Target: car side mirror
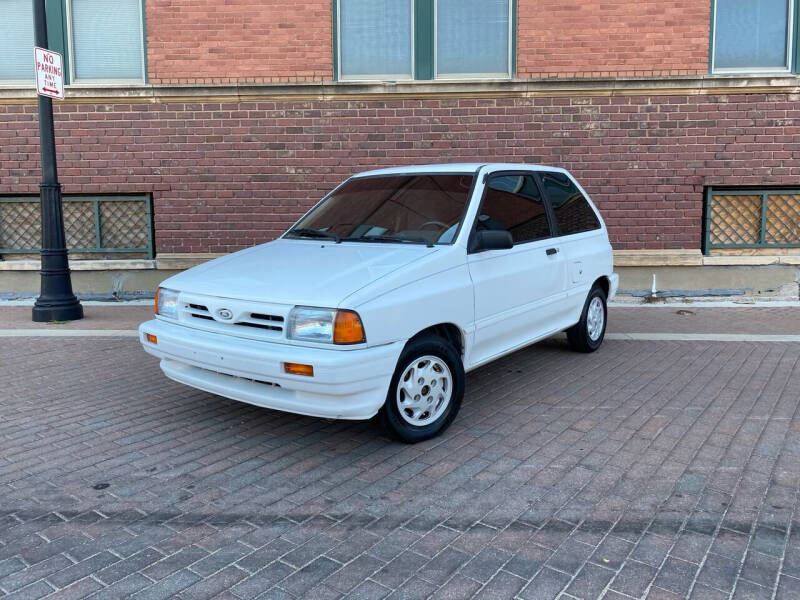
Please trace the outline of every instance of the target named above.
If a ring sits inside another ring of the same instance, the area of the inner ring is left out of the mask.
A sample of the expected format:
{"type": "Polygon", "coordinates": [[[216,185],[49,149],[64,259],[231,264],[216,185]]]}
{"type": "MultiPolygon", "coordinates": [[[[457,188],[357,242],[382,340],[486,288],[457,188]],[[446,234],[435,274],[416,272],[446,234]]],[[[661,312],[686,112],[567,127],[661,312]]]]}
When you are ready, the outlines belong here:
{"type": "Polygon", "coordinates": [[[511,233],[505,230],[477,230],[470,240],[469,249],[469,253],[476,253],[488,250],[500,250],[513,248],[514,244],[511,233]]]}

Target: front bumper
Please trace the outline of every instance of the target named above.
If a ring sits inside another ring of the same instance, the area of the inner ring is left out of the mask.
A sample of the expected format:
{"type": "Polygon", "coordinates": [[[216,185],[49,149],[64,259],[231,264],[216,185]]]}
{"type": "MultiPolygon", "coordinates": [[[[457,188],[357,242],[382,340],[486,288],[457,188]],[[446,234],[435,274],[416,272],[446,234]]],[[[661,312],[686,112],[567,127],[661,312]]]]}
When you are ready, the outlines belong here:
{"type": "Polygon", "coordinates": [[[376,347],[352,350],[310,348],[287,344],[253,340],[202,331],[160,320],[150,320],[139,327],[140,341],[147,352],[161,359],[161,367],[166,376],[178,382],[218,395],[262,407],[311,416],[342,419],[368,419],[375,415],[383,404],[403,343],[397,342],[376,347]],[[283,369],[284,362],[314,365],[314,377],[286,374],[283,369]],[[157,335],[157,344],[148,343],[146,334],[157,335]]]}

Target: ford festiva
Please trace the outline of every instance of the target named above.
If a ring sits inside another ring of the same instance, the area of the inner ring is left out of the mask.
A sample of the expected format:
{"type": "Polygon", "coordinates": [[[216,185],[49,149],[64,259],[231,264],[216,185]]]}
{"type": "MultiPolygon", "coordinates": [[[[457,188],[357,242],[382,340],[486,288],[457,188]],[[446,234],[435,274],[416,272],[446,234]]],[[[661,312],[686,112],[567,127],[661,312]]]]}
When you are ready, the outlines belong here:
{"type": "Polygon", "coordinates": [[[390,434],[406,442],[422,441],[443,431],[455,419],[465,390],[465,372],[563,330],[573,350],[591,353],[602,344],[606,326],[606,301],[615,294],[619,279],[612,271],[612,251],[602,218],[581,186],[564,169],[516,164],[441,164],[369,171],[351,177],[325,197],[279,239],[213,260],[165,280],[156,293],[155,319],[140,325],[140,339],[146,351],[161,359],[161,369],[171,379],[202,390],[258,406],[312,416],[345,419],[368,419],[377,414],[390,434]]]}

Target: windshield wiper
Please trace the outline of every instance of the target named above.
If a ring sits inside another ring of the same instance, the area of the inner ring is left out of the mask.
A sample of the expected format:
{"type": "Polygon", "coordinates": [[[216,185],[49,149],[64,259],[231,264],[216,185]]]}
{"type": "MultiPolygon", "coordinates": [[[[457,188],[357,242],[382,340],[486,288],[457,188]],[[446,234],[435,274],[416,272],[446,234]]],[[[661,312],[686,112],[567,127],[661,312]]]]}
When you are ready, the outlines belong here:
{"type": "Polygon", "coordinates": [[[369,236],[351,237],[342,238],[342,241],[359,241],[368,242],[391,243],[405,243],[424,244],[428,247],[433,247],[433,243],[423,237],[398,237],[382,235],[367,235],[369,236]]]}
{"type": "Polygon", "coordinates": [[[298,237],[317,238],[333,239],[336,243],[340,243],[341,239],[339,235],[333,233],[311,228],[297,228],[289,231],[288,234],[298,235],[298,237]]]}

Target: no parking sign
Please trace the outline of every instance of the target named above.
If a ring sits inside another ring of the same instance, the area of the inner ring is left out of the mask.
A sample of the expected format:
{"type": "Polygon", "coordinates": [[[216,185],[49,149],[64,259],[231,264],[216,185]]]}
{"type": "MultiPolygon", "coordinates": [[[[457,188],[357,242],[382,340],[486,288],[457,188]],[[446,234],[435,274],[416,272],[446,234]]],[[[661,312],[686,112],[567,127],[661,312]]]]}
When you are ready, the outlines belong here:
{"type": "Polygon", "coordinates": [[[64,82],[62,57],[60,53],[55,52],[39,47],[34,47],[37,93],[40,95],[60,99],[64,99],[64,82]]]}

